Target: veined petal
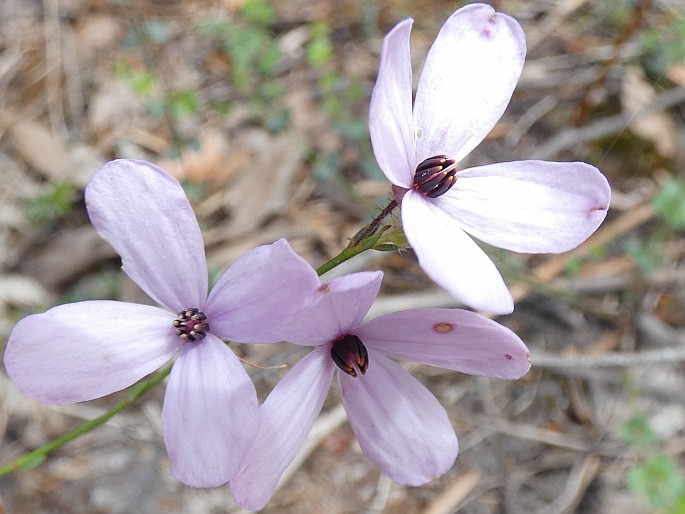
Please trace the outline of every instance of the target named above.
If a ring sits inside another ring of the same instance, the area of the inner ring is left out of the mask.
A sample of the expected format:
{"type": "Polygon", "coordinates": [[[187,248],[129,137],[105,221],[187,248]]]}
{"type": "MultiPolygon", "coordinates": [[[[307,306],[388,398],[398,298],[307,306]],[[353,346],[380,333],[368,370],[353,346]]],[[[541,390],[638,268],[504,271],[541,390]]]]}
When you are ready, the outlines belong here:
{"type": "Polygon", "coordinates": [[[380,167],[386,176],[393,184],[407,188],[411,187],[414,168],[416,167],[414,141],[414,124],[412,112],[412,74],[409,39],[413,20],[409,18],[398,23],[384,38],[381,53],[378,77],[371,96],[369,111],[369,129],[373,150],[380,167]]]}
{"type": "Polygon", "coordinates": [[[281,239],[272,244],[260,246],[241,256],[226,270],[210,293],[205,310],[210,322],[211,331],[223,338],[243,343],[271,343],[283,340],[280,330],[281,326],[300,310],[305,302],[313,301],[316,290],[320,283],[316,272],[304,259],[294,252],[285,239],[281,239]]]}
{"type": "Polygon", "coordinates": [[[459,171],[456,185],[444,195],[436,199],[436,204],[458,222],[463,229],[479,239],[495,246],[526,253],[559,253],[575,248],[592,234],[604,220],[610,203],[611,190],[606,178],[593,166],[580,162],[551,162],[530,160],[495,164],[459,171]]]}
{"type": "Polygon", "coordinates": [[[101,236],[111,244],[122,258],[122,270],[155,301],[175,312],[191,307],[202,308],[207,295],[208,281],[203,241],[197,221],[186,195],[177,180],[158,167],[145,161],[125,160],[115,160],[106,164],[95,175],[85,191],[85,199],[91,221],[101,236]]]}
{"type": "Polygon", "coordinates": [[[460,301],[475,309],[487,311],[496,314],[507,314],[513,311],[513,300],[501,276],[492,261],[460,227],[459,223],[434,203],[413,190],[408,190],[404,197],[401,212],[403,229],[408,240],[415,252],[423,269],[429,277],[460,301]]]}
{"type": "Polygon", "coordinates": [[[457,439],[446,412],[433,395],[417,380],[399,366],[378,353],[369,349],[369,366],[365,375],[355,378],[343,373],[338,373],[338,381],[343,402],[348,414],[349,422],[357,437],[364,455],[386,475],[397,483],[416,486],[424,484],[448,471],[454,462],[458,452],[457,439]]]}
{"type": "Polygon", "coordinates": [[[289,323],[281,330],[284,340],[297,344],[308,346],[325,344],[345,333],[360,323],[372,305],[378,293],[383,275],[382,271],[368,271],[350,274],[336,278],[329,282],[320,286],[316,291],[316,301],[293,317],[289,323]]]}
{"type": "Polygon", "coordinates": [[[418,132],[416,140],[417,150],[415,165],[432,155],[445,154],[458,162],[479,144],[496,124],[506,108],[522,71],[526,51],[525,36],[518,22],[505,14],[495,12],[490,6],[483,4],[470,4],[456,11],[444,24],[428,54],[418,85],[414,109],[414,117],[418,132]]]}
{"type": "Polygon", "coordinates": [[[517,379],[529,371],[530,365],[528,349],[518,336],[507,328],[494,321],[476,313],[459,309],[425,308],[387,314],[357,326],[352,333],[361,339],[365,346],[390,357],[412,361],[475,375],[507,379],[517,379]]]}
{"type": "Polygon", "coordinates": [[[330,346],[326,345],[313,351],[300,360],[284,377],[270,393],[261,408],[262,422],[257,438],[239,473],[229,482],[235,501],[242,506],[251,510],[259,510],[264,507],[274,493],[281,475],[295,457],[307,437],[328,393],[335,367],[330,356],[330,346]]]}
{"type": "Polygon", "coordinates": [[[249,449],[255,440],[260,424],[259,409],[254,385],[238,359],[226,345],[210,334],[201,341],[187,344],[173,366],[166,390],[162,413],[163,434],[168,454],[172,462],[172,475],[181,482],[196,487],[216,487],[229,481],[240,468],[249,449]]]}
{"type": "Polygon", "coordinates": [[[171,313],[156,307],[111,301],[87,301],[57,306],[41,314],[31,315],[19,321],[9,336],[4,357],[4,364],[11,379],[24,394],[42,403],[51,404],[65,404],[95,399],[130,386],[167,362],[180,347],[182,341],[175,335],[172,324],[174,318],[171,313]]]}

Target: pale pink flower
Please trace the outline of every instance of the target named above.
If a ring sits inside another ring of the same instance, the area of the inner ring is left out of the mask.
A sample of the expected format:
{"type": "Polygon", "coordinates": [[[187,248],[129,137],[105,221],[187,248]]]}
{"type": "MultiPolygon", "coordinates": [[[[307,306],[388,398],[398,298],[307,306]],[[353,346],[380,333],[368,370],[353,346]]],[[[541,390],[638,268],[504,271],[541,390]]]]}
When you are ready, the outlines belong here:
{"type": "Polygon", "coordinates": [[[313,304],[295,316],[281,332],[285,339],[294,343],[318,347],[299,361],[276,386],[262,405],[262,424],[256,441],[241,470],[229,483],[235,500],[244,507],[257,511],[268,502],[282,473],[298,452],[322,407],[336,369],[341,398],[364,455],[392,480],[402,484],[421,485],[446,472],[452,465],[458,453],[457,439],[446,412],[433,395],[417,380],[391,359],[398,358],[471,374],[510,379],[519,378],[530,369],[528,350],[521,340],[508,329],[476,313],[457,309],[418,309],[384,315],[370,321],[361,323],[379,291],[383,272],[362,272],[338,278],[317,288],[313,304]]]}
{"type": "Polygon", "coordinates": [[[409,40],[412,20],[406,19],[397,24],[384,39],[378,76],[371,99],[369,121],[371,139],[377,160],[386,177],[393,183],[395,195],[400,203],[403,229],[423,268],[432,279],[458,299],[471,307],[500,314],[513,311],[513,300],[500,274],[490,259],[467,234],[494,246],[525,253],[559,253],[574,248],[594,232],[606,216],[610,198],[610,188],[604,176],[593,166],[579,162],[562,163],[538,161],[509,162],[457,170],[457,164],[473,150],[493,128],[508,104],[523,67],[526,50],[524,33],[516,20],[483,4],[472,4],[459,9],[446,21],[428,54],[421,74],[412,110],[412,75],[409,40]]]}
{"type": "Polygon", "coordinates": [[[21,320],[12,331],[6,346],[4,361],[8,374],[22,392],[41,403],[65,404],[95,399],[130,386],[177,356],[167,384],[162,413],[164,439],[172,464],[172,474],[180,481],[196,487],[212,487],[226,483],[238,470],[260,427],[260,414],[254,386],[237,357],[220,339],[249,343],[266,343],[281,340],[275,332],[299,307],[304,296],[296,296],[301,287],[316,287],[319,281],[311,277],[311,267],[291,249],[285,240],[256,248],[235,261],[208,295],[208,276],[202,236],[192,208],[179,182],[161,169],[144,161],[118,160],[106,164],[94,177],[84,193],[88,211],[95,229],[120,253],[124,272],[163,308],[116,301],[87,301],[57,306],[41,314],[31,315],[21,320]]]}

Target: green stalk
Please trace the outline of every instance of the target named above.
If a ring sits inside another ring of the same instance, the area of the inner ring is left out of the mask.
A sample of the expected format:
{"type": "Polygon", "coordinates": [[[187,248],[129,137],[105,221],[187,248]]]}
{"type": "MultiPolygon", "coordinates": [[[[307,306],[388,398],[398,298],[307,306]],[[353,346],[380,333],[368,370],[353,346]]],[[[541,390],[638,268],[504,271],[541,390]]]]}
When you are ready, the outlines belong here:
{"type": "Polygon", "coordinates": [[[396,200],[392,199],[388,204],[372,221],[353,236],[348,246],[337,255],[322,265],[316,270],[319,276],[323,274],[355,256],[367,250],[374,248],[382,239],[382,234],[389,226],[381,226],[381,222],[399,205],[396,200]]]}
{"type": "Polygon", "coordinates": [[[0,468],[0,478],[19,469],[30,469],[42,463],[49,453],[101,425],[143,396],[164,379],[170,372],[172,365],[171,363],[150,379],[139,382],[128,391],[126,397],[107,412],[96,418],[83,422],[71,431],[56,439],[28,453],[0,468]]]}
{"type": "Polygon", "coordinates": [[[342,263],[363,252],[372,248],[381,237],[381,233],[361,240],[359,243],[353,246],[349,246],[341,251],[339,254],[323,264],[316,270],[319,276],[336,267],[342,263]]]}

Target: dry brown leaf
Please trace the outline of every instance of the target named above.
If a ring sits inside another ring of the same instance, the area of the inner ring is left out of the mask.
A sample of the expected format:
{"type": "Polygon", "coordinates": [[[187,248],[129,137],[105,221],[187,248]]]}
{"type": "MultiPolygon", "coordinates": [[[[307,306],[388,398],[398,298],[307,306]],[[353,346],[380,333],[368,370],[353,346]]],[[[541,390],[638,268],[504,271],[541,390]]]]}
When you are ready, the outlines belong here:
{"type": "Polygon", "coordinates": [[[633,272],[635,268],[635,260],[630,257],[622,255],[617,257],[609,258],[603,261],[591,262],[586,263],[580,271],[579,276],[586,279],[600,279],[619,275],[627,273],[633,272]]]}
{"type": "Polygon", "coordinates": [[[673,82],[681,86],[681,87],[685,87],[685,64],[679,63],[675,63],[670,65],[666,71],[666,77],[673,82]]]}
{"type": "MultiPolygon", "coordinates": [[[[674,158],[677,152],[677,131],[673,119],[665,112],[658,112],[650,115],[636,117],[629,124],[630,130],[636,135],[653,143],[658,153],[665,158],[674,158]]],[[[640,68],[636,67],[627,67],[621,89],[621,102],[623,110],[626,114],[633,115],[650,105],[658,94],[647,80],[640,68]]]]}
{"type": "Polygon", "coordinates": [[[468,470],[461,474],[434,500],[429,505],[423,512],[423,514],[448,514],[458,509],[459,505],[474,489],[480,480],[481,476],[478,470],[468,470]]]}
{"type": "Polygon", "coordinates": [[[29,165],[48,179],[55,182],[67,180],[70,164],[70,158],[65,142],[59,140],[47,126],[39,122],[32,120],[23,119],[17,121],[10,126],[9,131],[13,141],[15,150],[29,165]]]}
{"type": "Polygon", "coordinates": [[[227,235],[234,236],[244,234],[257,228],[270,216],[282,212],[292,194],[291,183],[304,158],[304,144],[294,134],[285,134],[274,136],[262,130],[253,130],[245,133],[242,139],[243,144],[253,155],[248,164],[244,166],[236,180],[226,193],[225,202],[231,213],[230,221],[225,228],[227,235]]]}
{"type": "Polygon", "coordinates": [[[204,182],[210,185],[210,191],[218,189],[224,186],[238,170],[244,168],[248,163],[250,156],[246,150],[231,150],[226,141],[227,137],[220,131],[209,129],[201,136],[199,149],[187,149],[182,152],[179,159],[163,161],[159,165],[178,179],[194,182],[204,182]]]}
{"type": "Polygon", "coordinates": [[[92,226],[82,226],[82,227],[66,229],[54,233],[49,244],[42,245],[24,262],[22,270],[28,275],[40,277],[43,284],[49,287],[58,287],[66,282],[82,275],[84,271],[106,259],[116,255],[112,247],[105,243],[92,226]]]}
{"type": "Polygon", "coordinates": [[[96,133],[109,129],[115,126],[130,127],[130,120],[145,110],[143,101],[128,84],[117,80],[105,80],[92,98],[90,104],[89,119],[90,129],[96,133]]]}
{"type": "Polygon", "coordinates": [[[123,32],[121,24],[116,21],[112,16],[101,14],[96,14],[84,17],[74,31],[75,42],[75,46],[84,59],[91,59],[97,57],[99,53],[112,47],[117,43],[123,32]]]}
{"type": "Polygon", "coordinates": [[[230,11],[232,12],[236,12],[240,10],[247,2],[247,0],[223,0],[222,2],[225,7],[230,11]]]}
{"type": "Polygon", "coordinates": [[[81,189],[84,189],[96,171],[105,163],[106,159],[93,147],[80,143],[76,143],[70,147],[71,157],[69,180],[81,189]]]}
{"type": "Polygon", "coordinates": [[[7,305],[32,307],[49,305],[54,302],[51,294],[38,282],[32,278],[22,275],[11,274],[13,275],[5,275],[0,278],[0,308],[4,308],[7,305]]]}

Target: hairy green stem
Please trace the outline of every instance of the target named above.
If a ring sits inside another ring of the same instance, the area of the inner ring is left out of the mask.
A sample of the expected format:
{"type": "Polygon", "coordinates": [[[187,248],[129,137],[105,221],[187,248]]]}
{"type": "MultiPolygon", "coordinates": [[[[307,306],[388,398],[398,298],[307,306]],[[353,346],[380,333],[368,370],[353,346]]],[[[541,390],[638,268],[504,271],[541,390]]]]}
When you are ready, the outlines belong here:
{"type": "Polygon", "coordinates": [[[358,245],[346,248],[336,256],[331,259],[322,265],[316,270],[319,276],[320,276],[355,256],[371,248],[376,241],[378,240],[379,236],[375,236],[361,241],[358,245]]]}
{"type": "Polygon", "coordinates": [[[337,255],[322,265],[316,270],[319,276],[334,268],[342,263],[363,252],[372,248],[380,240],[381,234],[377,232],[381,223],[398,205],[396,200],[392,199],[371,222],[358,232],[350,241],[349,245],[337,255]]]}
{"type": "Polygon", "coordinates": [[[368,238],[376,232],[382,222],[398,205],[397,200],[393,198],[369,224],[361,230],[353,237],[348,246],[354,246],[360,243],[364,239],[368,238]]]}

